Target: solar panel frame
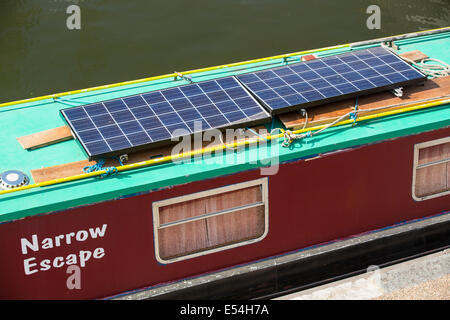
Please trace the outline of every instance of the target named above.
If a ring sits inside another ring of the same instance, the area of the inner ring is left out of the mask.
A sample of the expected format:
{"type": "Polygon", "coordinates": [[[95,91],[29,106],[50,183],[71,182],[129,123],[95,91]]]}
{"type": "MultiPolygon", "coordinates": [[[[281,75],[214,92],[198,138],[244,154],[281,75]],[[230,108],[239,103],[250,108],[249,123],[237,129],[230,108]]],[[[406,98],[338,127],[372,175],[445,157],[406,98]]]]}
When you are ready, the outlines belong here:
{"type": "Polygon", "coordinates": [[[125,154],[177,143],[170,138],[192,136],[200,132],[206,132],[216,129],[221,130],[258,125],[272,121],[269,113],[235,77],[229,76],[220,78],[122,97],[80,106],[61,109],[60,113],[90,160],[125,154]],[[190,134],[174,134],[174,129],[186,129],[190,134]],[[198,120],[202,125],[202,130],[197,130],[194,120],[198,120]],[[140,128],[135,125],[139,124],[140,128]]]}
{"type": "Polygon", "coordinates": [[[392,89],[422,82],[427,79],[426,75],[414,68],[394,53],[381,47],[368,48],[317,59],[301,62],[250,73],[241,74],[236,77],[258,100],[273,115],[289,112],[303,108],[307,108],[392,89]]]}

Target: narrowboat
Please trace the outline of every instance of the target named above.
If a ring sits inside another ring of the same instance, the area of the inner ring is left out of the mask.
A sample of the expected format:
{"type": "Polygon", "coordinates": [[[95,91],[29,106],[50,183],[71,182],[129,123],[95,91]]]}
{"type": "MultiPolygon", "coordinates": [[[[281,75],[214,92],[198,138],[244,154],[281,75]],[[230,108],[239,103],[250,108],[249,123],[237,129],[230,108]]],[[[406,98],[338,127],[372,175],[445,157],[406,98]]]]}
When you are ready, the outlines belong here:
{"type": "Polygon", "coordinates": [[[0,244],[0,299],[70,299],[139,298],[139,294],[204,277],[213,277],[216,273],[291,254],[306,248],[411,221],[450,213],[450,31],[449,27],[187,71],[0,104],[0,244]]]}

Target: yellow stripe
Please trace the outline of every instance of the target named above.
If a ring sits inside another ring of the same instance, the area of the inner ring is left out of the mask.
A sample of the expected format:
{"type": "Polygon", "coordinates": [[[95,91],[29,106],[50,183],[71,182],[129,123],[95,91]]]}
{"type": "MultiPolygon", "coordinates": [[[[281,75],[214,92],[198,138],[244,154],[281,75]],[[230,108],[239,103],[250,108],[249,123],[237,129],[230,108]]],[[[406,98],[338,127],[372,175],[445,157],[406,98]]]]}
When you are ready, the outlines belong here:
{"type": "MultiPolygon", "coordinates": [[[[128,85],[174,77],[178,76],[177,72],[163,75],[128,81],[111,84],[88,88],[59,93],[26,99],[9,102],[0,104],[0,108],[23,103],[27,103],[69,95],[105,89],[128,85]]],[[[249,64],[262,62],[270,60],[295,56],[330,50],[349,47],[349,44],[334,46],[311,50],[298,52],[280,55],[257,59],[234,63],[198,69],[181,72],[180,73],[184,75],[209,71],[239,66],[249,64]]]]}
{"type": "MultiPolygon", "coordinates": [[[[174,160],[193,157],[201,154],[210,153],[228,148],[235,148],[255,143],[263,139],[257,136],[255,139],[242,141],[203,149],[195,150],[185,153],[172,156],[167,156],[117,167],[118,172],[149,166],[174,160]]],[[[403,108],[390,111],[382,112],[376,114],[358,117],[355,121],[357,122],[403,113],[423,109],[450,103],[450,98],[445,98],[422,104],[413,103],[403,108]]],[[[29,185],[8,190],[0,191],[0,195],[41,187],[59,184],[61,183],[79,180],[104,174],[107,170],[101,170],[89,173],[51,180],[44,182],[29,185]]],[[[315,131],[323,128],[328,125],[322,125],[293,131],[294,134],[298,134],[309,131],[315,131]]],[[[264,137],[268,140],[277,139],[284,137],[284,131],[280,134],[264,137]]],[[[354,122],[354,120],[348,119],[335,124],[334,126],[340,126],[352,123],[354,122]]]]}
{"type": "Polygon", "coordinates": [[[423,33],[436,31],[443,30],[448,28],[450,27],[444,27],[440,28],[430,29],[422,31],[414,32],[403,34],[396,35],[394,36],[390,36],[379,38],[374,39],[371,41],[380,41],[386,38],[394,38],[403,36],[409,34],[417,34],[419,35],[423,33]]]}
{"type": "MultiPolygon", "coordinates": [[[[105,89],[151,81],[175,77],[179,74],[175,73],[172,73],[163,75],[128,81],[105,85],[76,90],[53,94],[20,100],[0,104],[0,108],[19,104],[23,103],[27,103],[69,95],[105,89]]],[[[190,74],[210,71],[224,68],[228,68],[238,66],[249,64],[262,62],[270,60],[314,53],[343,48],[350,47],[352,44],[343,44],[334,46],[311,50],[297,52],[250,60],[234,63],[186,71],[180,73],[185,75],[190,74]]],[[[419,35],[426,32],[442,30],[448,27],[443,28],[439,28],[416,32],[413,32],[419,35]]],[[[398,37],[407,34],[402,34],[393,37],[398,37]]],[[[385,38],[379,38],[380,40],[385,38]]]]}

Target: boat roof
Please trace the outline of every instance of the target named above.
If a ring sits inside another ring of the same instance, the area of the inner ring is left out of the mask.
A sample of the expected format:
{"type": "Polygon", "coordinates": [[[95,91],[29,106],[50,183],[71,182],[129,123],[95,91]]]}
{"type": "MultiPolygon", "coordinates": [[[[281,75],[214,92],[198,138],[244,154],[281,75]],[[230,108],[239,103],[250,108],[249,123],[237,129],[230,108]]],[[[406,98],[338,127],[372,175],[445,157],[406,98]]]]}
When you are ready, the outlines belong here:
{"type": "MultiPolygon", "coordinates": [[[[245,157],[235,152],[225,152],[219,156],[231,161],[209,161],[201,158],[182,163],[171,162],[122,172],[104,179],[91,178],[62,183],[4,194],[0,194],[0,222],[5,222],[26,217],[109,200],[200,180],[208,179],[241,171],[256,169],[267,165],[270,156],[258,151],[259,147],[245,149],[245,157]]],[[[0,166],[0,172],[13,169],[22,171],[30,177],[33,185],[30,170],[88,159],[78,141],[73,139],[30,151],[23,149],[16,138],[65,125],[59,110],[69,107],[66,101],[47,96],[15,102],[0,104],[0,126],[2,130],[0,166]]],[[[359,122],[357,126],[347,125],[329,128],[321,137],[307,137],[302,142],[287,148],[281,147],[282,139],[277,140],[276,146],[280,163],[309,157],[338,150],[450,126],[450,110],[447,103],[440,106],[359,122]]],[[[63,98],[82,102],[91,103],[187,84],[187,80],[170,76],[161,76],[91,89],[79,90],[63,94],[63,98]]],[[[190,75],[197,82],[266,69],[285,64],[287,55],[283,55],[246,62],[209,68],[182,73],[190,75]]],[[[396,40],[395,44],[399,46],[399,54],[417,49],[433,58],[450,63],[450,31],[440,33],[421,35],[411,38],[396,40]]],[[[291,54],[289,60],[293,61],[306,54],[315,53],[319,58],[380,45],[376,43],[356,47],[348,45],[291,54]]]]}

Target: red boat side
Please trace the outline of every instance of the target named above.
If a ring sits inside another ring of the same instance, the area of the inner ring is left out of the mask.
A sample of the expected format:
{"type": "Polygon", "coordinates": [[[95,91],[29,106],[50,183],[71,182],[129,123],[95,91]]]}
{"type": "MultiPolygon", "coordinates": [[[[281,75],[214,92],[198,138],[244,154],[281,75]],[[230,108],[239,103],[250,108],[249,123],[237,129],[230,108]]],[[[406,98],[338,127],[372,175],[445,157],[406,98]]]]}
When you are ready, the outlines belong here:
{"type": "Polygon", "coordinates": [[[188,258],[165,262],[157,257],[154,223],[154,204],[160,201],[261,179],[260,170],[253,170],[190,183],[86,206],[26,218],[0,224],[0,299],[82,299],[101,298],[145,287],[158,285],[266,258],[296,250],[312,245],[343,238],[405,221],[441,213],[449,209],[450,196],[446,194],[421,201],[413,199],[414,151],[417,144],[450,137],[449,127],[321,155],[311,158],[282,163],[277,174],[267,177],[267,206],[268,221],[265,226],[267,233],[257,239],[224,249],[217,248],[209,251],[199,252],[188,258]],[[80,266],[80,289],[68,287],[68,282],[72,274],[67,267],[75,261],[80,266]]]}

